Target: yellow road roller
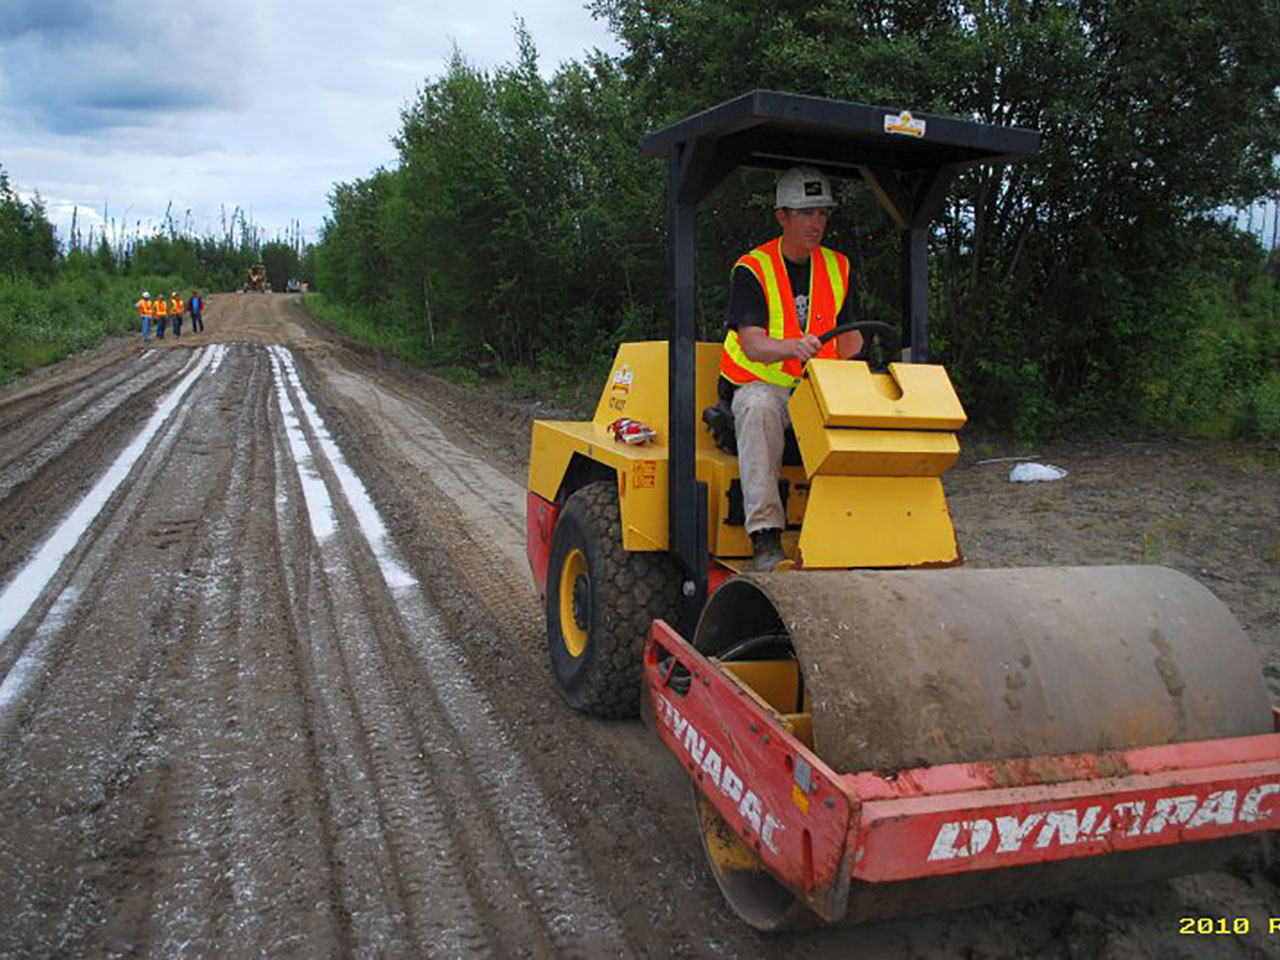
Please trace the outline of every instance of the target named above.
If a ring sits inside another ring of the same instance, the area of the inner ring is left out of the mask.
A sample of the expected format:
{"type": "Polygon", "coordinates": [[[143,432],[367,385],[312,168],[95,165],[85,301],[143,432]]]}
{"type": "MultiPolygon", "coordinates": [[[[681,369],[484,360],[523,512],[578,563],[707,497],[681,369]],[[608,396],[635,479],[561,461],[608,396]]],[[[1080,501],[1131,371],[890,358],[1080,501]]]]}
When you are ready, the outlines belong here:
{"type": "Polygon", "coordinates": [[[557,688],[570,705],[593,716],[619,718],[641,713],[689,773],[706,856],[723,893],[742,919],[761,930],[892,917],[1212,869],[1255,834],[1280,823],[1280,734],[1256,653],[1229,611],[1194,579],[1161,567],[965,569],[940,480],[957,458],[965,413],[944,368],[928,362],[926,231],[957,171],[976,163],[1013,161],[1039,151],[1039,133],[841,101],[756,90],[648,135],[643,149],[668,160],[673,306],[670,340],[621,345],[591,422],[535,422],[529,473],[527,551],[545,605],[550,661],[557,688]],[[902,232],[901,321],[854,324],[875,349],[869,359],[810,361],[789,403],[795,443],[783,463],[786,562],[775,573],[752,573],[730,423],[716,393],[720,344],[696,343],[694,316],[694,208],[738,165],[778,169],[801,163],[868,184],[902,232]]]}

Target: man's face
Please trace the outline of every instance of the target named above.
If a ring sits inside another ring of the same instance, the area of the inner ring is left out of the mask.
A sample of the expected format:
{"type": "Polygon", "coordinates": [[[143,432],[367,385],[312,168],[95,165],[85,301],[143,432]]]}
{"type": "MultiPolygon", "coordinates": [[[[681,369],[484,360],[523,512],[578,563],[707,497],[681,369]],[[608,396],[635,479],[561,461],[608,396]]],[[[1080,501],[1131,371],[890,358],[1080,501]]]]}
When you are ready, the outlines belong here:
{"type": "Polygon", "coordinates": [[[805,256],[810,256],[820,244],[830,217],[830,209],[825,206],[805,209],[777,208],[774,213],[783,231],[783,252],[794,257],[798,254],[805,256]]]}

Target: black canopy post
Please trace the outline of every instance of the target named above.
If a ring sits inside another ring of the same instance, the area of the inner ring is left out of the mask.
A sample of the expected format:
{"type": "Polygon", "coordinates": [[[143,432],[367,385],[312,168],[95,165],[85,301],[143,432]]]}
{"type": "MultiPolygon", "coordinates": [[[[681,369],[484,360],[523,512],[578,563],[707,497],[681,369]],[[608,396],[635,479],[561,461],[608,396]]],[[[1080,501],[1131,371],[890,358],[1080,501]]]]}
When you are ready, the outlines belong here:
{"type": "Polygon", "coordinates": [[[913,362],[926,363],[929,358],[927,261],[928,257],[928,225],[941,207],[959,168],[947,165],[921,172],[905,172],[876,165],[863,168],[862,176],[900,229],[900,281],[902,321],[913,362]]]}
{"type": "Polygon", "coordinates": [[[928,327],[927,234],[926,228],[914,226],[900,232],[900,248],[901,256],[900,277],[902,316],[903,326],[908,332],[912,363],[927,363],[929,359],[928,327]]]}
{"type": "Polygon", "coordinates": [[[669,247],[672,275],[672,318],[669,342],[669,406],[668,429],[669,459],[669,547],[683,568],[683,586],[677,628],[690,637],[707,594],[706,486],[696,480],[696,293],[695,261],[697,185],[691,179],[706,161],[699,154],[698,141],[676,144],[669,154],[669,247]]]}

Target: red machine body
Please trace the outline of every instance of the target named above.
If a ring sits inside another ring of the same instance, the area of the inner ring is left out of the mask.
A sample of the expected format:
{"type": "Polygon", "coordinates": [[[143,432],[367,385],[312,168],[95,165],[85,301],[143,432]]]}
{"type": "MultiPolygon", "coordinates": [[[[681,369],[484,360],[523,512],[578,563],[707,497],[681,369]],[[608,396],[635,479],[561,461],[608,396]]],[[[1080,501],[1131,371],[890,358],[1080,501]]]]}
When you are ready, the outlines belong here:
{"type": "Polygon", "coordinates": [[[702,655],[662,620],[652,625],[644,655],[645,718],[687,769],[697,789],[758,858],[762,867],[826,922],[844,920],[852,882],[881,883],[976,872],[1214,839],[1280,828],[1280,733],[1150,747],[1124,751],[957,764],[891,771],[835,772],[785,728],[776,715],[716,663],[702,655]]]}

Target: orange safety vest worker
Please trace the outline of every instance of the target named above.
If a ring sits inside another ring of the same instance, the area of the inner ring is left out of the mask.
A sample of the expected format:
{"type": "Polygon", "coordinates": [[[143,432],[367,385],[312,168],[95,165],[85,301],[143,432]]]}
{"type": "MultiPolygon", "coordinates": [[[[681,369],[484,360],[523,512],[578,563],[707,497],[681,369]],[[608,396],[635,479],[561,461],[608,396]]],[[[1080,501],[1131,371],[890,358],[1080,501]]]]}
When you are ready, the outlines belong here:
{"type": "Polygon", "coordinates": [[[139,316],[144,317],[149,317],[153,315],[154,311],[154,302],[149,298],[143,298],[138,301],[138,306],[139,316]]]}
{"type": "Polygon", "coordinates": [[[169,311],[171,315],[180,316],[183,312],[183,303],[181,299],[176,297],[172,297],[169,302],[169,311]]]}
{"type": "Polygon", "coordinates": [[[168,312],[168,303],[167,299],[163,297],[160,297],[155,300],[155,315],[159,317],[166,317],[168,312]]]}
{"type": "MultiPolygon", "coordinates": [[[[765,296],[768,312],[768,336],[777,340],[797,338],[807,332],[819,336],[834,327],[848,291],[849,261],[846,256],[824,247],[818,247],[810,257],[809,321],[805,332],[800,326],[793,294],[781,250],[781,236],[743,255],[735,264],[734,269],[749,269],[760,284],[765,296]]],[[[736,329],[731,329],[726,336],[720,362],[720,374],[737,386],[758,379],[789,388],[794,387],[802,374],[803,364],[796,358],[766,364],[749,359],[742,349],[736,329]]],[[[824,345],[817,357],[838,358],[834,339],[824,345]]]]}

